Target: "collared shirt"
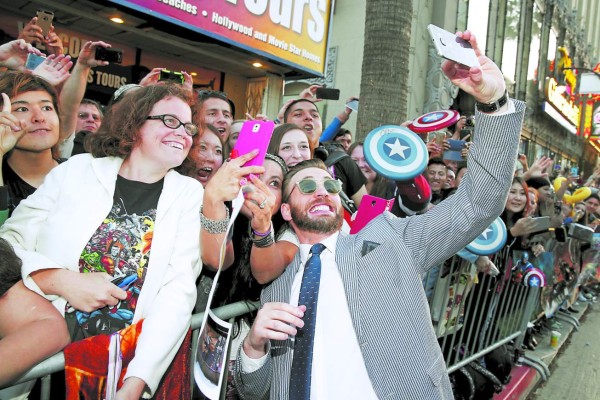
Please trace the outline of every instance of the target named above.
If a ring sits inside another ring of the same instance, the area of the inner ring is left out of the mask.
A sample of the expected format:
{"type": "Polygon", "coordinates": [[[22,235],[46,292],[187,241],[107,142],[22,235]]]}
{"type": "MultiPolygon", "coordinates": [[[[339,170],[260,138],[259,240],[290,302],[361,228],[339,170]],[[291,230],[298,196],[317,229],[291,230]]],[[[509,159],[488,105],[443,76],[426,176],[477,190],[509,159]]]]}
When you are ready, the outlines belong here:
{"type": "MultiPolygon", "coordinates": [[[[337,232],[321,242],[326,248],[321,255],[321,278],[317,309],[312,369],[311,394],[311,400],[328,399],[348,399],[352,398],[369,399],[377,399],[365,366],[350,314],[343,284],[335,258],[336,245],[339,234],[337,232]]],[[[302,264],[293,281],[290,299],[291,305],[297,305],[304,271],[304,266],[309,256],[311,244],[300,244],[300,253],[302,264]]]]}
{"type": "MultiPolygon", "coordinates": [[[[320,242],[327,247],[321,254],[321,277],[316,320],[311,383],[311,400],[360,398],[364,399],[377,399],[365,366],[364,361],[353,326],[346,298],[345,291],[335,258],[335,250],[339,232],[320,242]]],[[[297,305],[305,264],[308,260],[311,244],[300,244],[301,265],[293,281],[290,298],[290,304],[297,305]]],[[[241,355],[242,368],[245,373],[253,372],[266,362],[266,356],[259,359],[250,359],[242,350],[241,355]]]]}

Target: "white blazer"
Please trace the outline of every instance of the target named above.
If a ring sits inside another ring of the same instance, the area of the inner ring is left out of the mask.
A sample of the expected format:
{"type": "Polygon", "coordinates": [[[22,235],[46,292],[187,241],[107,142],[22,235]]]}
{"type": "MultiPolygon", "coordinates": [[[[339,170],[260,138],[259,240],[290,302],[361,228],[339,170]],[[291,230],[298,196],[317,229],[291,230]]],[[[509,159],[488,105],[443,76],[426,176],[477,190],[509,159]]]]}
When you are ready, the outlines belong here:
{"type": "MultiPolygon", "coordinates": [[[[134,358],[129,365],[126,377],[133,376],[143,379],[151,390],[144,397],[153,395],[161,378],[174,357],[189,327],[196,296],[195,281],[201,270],[200,253],[200,222],[199,213],[204,190],[199,182],[170,170],[165,177],[163,190],[158,202],[151,254],[144,284],[138,300],[133,322],[145,319],[134,358]]],[[[117,175],[124,159],[114,157],[94,158],[87,153],[75,157],[53,169],[36,192],[21,202],[12,215],[0,229],[0,236],[12,244],[18,256],[23,260],[22,275],[27,287],[50,300],[63,315],[67,300],[58,296],[45,295],[35,283],[30,274],[41,269],[58,268],[79,271],[78,262],[83,249],[112,207],[117,175]]]]}

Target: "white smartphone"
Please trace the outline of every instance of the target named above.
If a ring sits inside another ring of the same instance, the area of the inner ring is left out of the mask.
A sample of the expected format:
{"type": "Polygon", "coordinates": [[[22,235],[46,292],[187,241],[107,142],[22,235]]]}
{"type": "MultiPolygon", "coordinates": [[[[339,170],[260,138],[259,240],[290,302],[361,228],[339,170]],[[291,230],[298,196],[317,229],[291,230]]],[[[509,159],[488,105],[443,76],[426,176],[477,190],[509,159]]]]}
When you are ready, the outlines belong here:
{"type": "Polygon", "coordinates": [[[480,67],[479,62],[474,50],[468,41],[459,38],[454,34],[436,26],[431,24],[428,24],[427,28],[437,53],[440,57],[471,67],[480,67]]]}
{"type": "Polygon", "coordinates": [[[358,110],[359,102],[358,100],[352,100],[347,103],[346,104],[345,106],[355,112],[359,111],[358,110]]]}

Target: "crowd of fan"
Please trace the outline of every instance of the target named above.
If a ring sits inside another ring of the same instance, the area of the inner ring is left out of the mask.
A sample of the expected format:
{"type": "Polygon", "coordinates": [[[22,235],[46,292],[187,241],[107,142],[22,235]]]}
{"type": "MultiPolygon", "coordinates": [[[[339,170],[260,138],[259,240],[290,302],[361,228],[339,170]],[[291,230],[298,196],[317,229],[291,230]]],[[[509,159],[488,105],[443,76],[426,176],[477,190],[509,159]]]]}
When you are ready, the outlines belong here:
{"type": "MultiPolygon", "coordinates": [[[[151,396],[182,341],[192,312],[204,312],[220,259],[214,233],[201,231],[200,218],[207,218],[207,224],[224,219],[228,211],[214,206],[236,196],[241,178],[248,175],[251,186],[240,214],[236,219],[212,307],[244,300],[258,301],[263,286],[280,276],[299,251],[300,243],[282,210],[286,172],[295,165],[314,158],[321,159],[332,177],[340,181],[348,217],[342,229],[347,231],[351,216],[365,194],[397,200],[391,212],[399,217],[427,213],[455,192],[467,173],[467,163],[443,159],[444,148],[431,139],[427,144],[431,159],[423,175],[407,182],[394,182],[375,173],[365,160],[362,142],[354,142],[350,131],[342,127],[353,111],[346,107],[324,130],[313,85],[282,106],[263,167],[241,167],[254,154],[228,159],[244,121],[234,119],[234,105],[224,92],[194,89],[192,79],[187,73],[183,84],[158,82],[159,68],[154,69],[138,83],[119,87],[106,107],[84,97],[89,69],[108,64],[94,59],[94,48],[111,46],[101,41],[85,43],[75,63],[62,53],[62,46],[53,31],[44,38],[30,22],[18,39],[0,46],[2,109],[0,116],[0,209],[0,369],[0,385],[7,386],[39,361],[63,349],[71,341],[118,330],[143,318],[145,327],[127,375],[140,380],[128,379],[122,389],[151,396]],[[44,42],[49,53],[45,61],[32,71],[24,68],[28,53],[43,55],[31,43],[44,42]],[[133,282],[122,286],[111,283],[114,278],[136,276],[133,282]],[[202,217],[196,212],[203,203],[202,217]]],[[[533,216],[550,216],[554,228],[574,221],[596,229],[600,221],[600,170],[596,170],[583,185],[592,188],[591,195],[574,204],[562,200],[581,185],[579,176],[569,176],[569,169],[556,171],[552,160],[542,156],[529,166],[526,157],[520,154],[502,217],[510,234],[507,245],[540,254],[545,248],[527,239],[535,230],[533,216]],[[553,192],[553,174],[565,177],[553,192]]],[[[499,268],[489,258],[464,255],[484,273],[497,273],[499,268]]],[[[248,314],[236,323],[237,347],[248,332],[256,316],[248,314]]],[[[459,139],[467,121],[464,117],[447,132],[447,139],[459,139]]],[[[469,145],[461,153],[465,161],[469,158],[469,145]]],[[[236,391],[231,380],[228,397],[236,391]]],[[[235,365],[235,348],[230,365],[235,365]]]]}

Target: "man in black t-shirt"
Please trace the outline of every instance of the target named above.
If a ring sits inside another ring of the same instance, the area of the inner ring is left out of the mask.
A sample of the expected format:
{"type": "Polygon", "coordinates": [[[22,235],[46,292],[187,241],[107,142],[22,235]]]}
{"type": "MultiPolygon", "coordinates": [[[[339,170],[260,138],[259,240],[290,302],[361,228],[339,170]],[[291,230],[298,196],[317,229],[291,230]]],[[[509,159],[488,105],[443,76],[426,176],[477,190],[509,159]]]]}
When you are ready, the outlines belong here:
{"type": "MultiPolygon", "coordinates": [[[[306,132],[308,138],[312,156],[314,157],[316,149],[320,146],[319,139],[323,130],[322,122],[319,111],[316,106],[312,101],[305,99],[299,99],[289,104],[284,113],[284,122],[288,123],[292,123],[296,125],[306,132]]],[[[349,157],[345,157],[334,163],[331,172],[333,177],[339,179],[342,183],[342,189],[354,202],[357,208],[360,205],[363,195],[367,194],[365,186],[366,180],[363,174],[353,160],[349,157]]]]}

